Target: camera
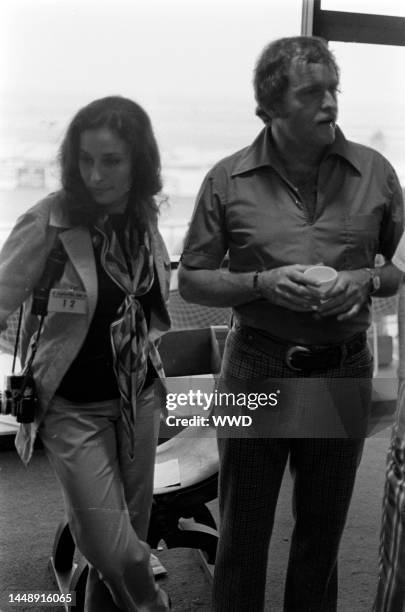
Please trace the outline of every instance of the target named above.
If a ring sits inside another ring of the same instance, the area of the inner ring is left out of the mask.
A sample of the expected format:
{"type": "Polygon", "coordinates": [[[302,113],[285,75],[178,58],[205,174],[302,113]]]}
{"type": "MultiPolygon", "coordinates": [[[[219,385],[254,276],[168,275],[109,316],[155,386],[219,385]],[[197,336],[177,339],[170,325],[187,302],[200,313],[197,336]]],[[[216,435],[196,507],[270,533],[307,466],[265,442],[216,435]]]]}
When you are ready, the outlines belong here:
{"type": "Polygon", "coordinates": [[[21,375],[11,375],[6,377],[5,391],[0,392],[1,410],[1,414],[10,414],[16,418],[17,422],[22,423],[30,423],[34,421],[35,414],[38,403],[34,380],[30,375],[19,374],[21,375]]]}

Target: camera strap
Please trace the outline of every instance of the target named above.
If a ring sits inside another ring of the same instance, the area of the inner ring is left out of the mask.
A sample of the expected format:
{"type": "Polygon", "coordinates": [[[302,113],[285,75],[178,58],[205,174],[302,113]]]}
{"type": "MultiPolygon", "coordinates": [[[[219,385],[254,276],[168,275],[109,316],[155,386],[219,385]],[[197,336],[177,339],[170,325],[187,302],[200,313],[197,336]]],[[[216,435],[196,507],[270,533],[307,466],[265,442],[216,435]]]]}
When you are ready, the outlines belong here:
{"type": "MultiPolygon", "coordinates": [[[[54,244],[49,254],[41,277],[33,292],[33,297],[31,309],[31,314],[35,315],[40,317],[35,339],[32,344],[30,357],[23,371],[24,379],[21,389],[22,394],[26,386],[27,381],[31,374],[32,365],[36,354],[44,320],[48,312],[47,308],[50,291],[53,285],[61,276],[67,259],[67,255],[58,234],[56,237],[54,244]]],[[[12,369],[12,373],[14,374],[16,359],[18,351],[19,340],[21,329],[23,310],[23,304],[20,309],[17,329],[14,350],[14,355],[12,369]]]]}

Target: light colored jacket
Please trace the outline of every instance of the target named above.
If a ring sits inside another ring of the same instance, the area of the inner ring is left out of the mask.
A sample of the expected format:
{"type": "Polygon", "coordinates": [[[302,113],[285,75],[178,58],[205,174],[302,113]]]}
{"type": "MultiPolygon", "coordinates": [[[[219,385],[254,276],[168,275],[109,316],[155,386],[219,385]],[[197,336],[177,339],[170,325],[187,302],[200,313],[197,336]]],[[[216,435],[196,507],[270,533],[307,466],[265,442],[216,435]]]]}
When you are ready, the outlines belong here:
{"type": "MultiPolygon", "coordinates": [[[[34,424],[21,424],[16,437],[16,448],[23,462],[27,464],[32,455],[35,438],[48,406],[69,367],[77,355],[86,337],[97,303],[97,274],[93,247],[89,230],[83,226],[72,227],[69,222],[64,192],[60,191],[47,196],[18,219],[0,254],[0,330],[5,329],[8,316],[24,302],[24,315],[21,339],[21,362],[25,362],[29,353],[31,341],[39,320],[30,314],[32,293],[41,277],[48,256],[53,246],[58,233],[67,254],[67,260],[62,277],[53,287],[86,292],[87,310],[85,314],[50,312],[46,316],[33,365],[33,373],[39,399],[39,407],[34,424]]],[[[157,228],[153,233],[151,242],[154,264],[159,286],[159,296],[151,310],[149,340],[155,341],[170,328],[170,321],[166,304],[168,297],[170,278],[170,258],[157,228]]]]}

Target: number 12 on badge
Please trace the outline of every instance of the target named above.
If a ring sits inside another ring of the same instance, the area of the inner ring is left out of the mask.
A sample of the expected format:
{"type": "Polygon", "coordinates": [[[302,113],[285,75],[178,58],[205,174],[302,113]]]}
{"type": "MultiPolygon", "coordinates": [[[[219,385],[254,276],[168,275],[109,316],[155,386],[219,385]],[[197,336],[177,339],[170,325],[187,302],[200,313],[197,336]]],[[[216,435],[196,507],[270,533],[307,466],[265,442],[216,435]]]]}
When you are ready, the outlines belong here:
{"type": "Polygon", "coordinates": [[[48,312],[59,312],[75,314],[85,314],[87,310],[87,300],[86,293],[82,291],[56,289],[52,289],[50,293],[48,304],[48,312]]]}

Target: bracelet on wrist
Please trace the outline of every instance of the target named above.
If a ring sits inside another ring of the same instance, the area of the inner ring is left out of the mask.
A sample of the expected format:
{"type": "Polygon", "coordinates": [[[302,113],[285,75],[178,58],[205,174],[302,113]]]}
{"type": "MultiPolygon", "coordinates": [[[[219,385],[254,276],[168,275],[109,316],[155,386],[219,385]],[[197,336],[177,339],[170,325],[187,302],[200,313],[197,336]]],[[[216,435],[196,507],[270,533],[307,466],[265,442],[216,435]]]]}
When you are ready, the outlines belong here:
{"type": "Polygon", "coordinates": [[[259,285],[259,277],[260,273],[259,271],[255,271],[253,277],[253,289],[254,293],[257,298],[261,298],[262,296],[262,294],[259,285]]]}

